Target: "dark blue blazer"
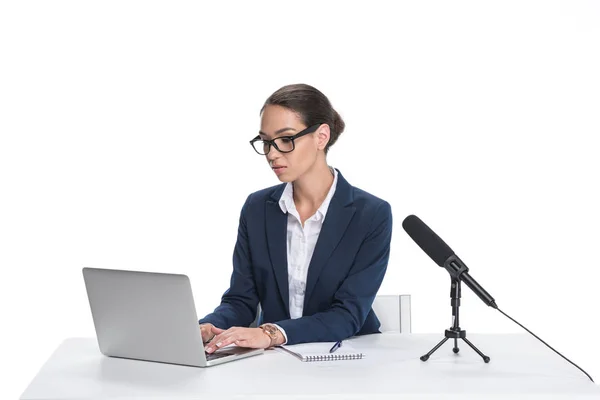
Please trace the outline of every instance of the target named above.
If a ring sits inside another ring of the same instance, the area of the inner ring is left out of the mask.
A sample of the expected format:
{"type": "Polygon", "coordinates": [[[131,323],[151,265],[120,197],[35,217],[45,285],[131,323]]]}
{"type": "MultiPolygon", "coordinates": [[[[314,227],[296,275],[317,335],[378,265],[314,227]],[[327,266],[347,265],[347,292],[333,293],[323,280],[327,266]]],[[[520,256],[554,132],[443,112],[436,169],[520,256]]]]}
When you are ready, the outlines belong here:
{"type": "Polygon", "coordinates": [[[200,323],[209,323],[226,330],[233,326],[249,326],[255,319],[259,301],[262,308],[262,322],[276,323],[285,330],[288,338],[287,344],[310,342],[343,340],[352,336],[379,332],[380,323],[372,308],[372,304],[384,277],[389,259],[392,230],[392,215],[389,203],[349,184],[338,171],[338,182],[323,223],[308,270],[302,318],[290,319],[287,264],[287,214],[282,211],[278,203],[285,187],[285,183],[252,193],[242,207],[233,258],[233,271],[229,288],[222,297],[221,303],[212,313],[201,319],[200,323]]]}

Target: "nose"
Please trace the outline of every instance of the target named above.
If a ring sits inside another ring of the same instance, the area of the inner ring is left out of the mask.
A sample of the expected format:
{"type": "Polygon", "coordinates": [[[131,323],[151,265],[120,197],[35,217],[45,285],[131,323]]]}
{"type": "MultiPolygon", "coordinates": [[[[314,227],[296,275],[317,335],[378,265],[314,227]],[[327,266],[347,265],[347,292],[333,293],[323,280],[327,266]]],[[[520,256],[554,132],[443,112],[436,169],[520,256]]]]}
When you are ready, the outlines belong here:
{"type": "Polygon", "coordinates": [[[266,156],[268,162],[271,163],[281,157],[281,153],[273,146],[271,146],[269,151],[266,156]]]}

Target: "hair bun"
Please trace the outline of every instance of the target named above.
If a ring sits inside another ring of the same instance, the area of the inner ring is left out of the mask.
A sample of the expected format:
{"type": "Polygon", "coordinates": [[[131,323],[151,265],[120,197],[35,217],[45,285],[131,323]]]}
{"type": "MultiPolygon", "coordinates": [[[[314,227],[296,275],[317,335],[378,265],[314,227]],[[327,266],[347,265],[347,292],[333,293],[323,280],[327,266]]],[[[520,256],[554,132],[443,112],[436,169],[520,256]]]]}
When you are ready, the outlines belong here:
{"type": "Polygon", "coordinates": [[[336,110],[332,110],[334,114],[333,129],[337,135],[341,134],[344,131],[345,127],[345,123],[339,114],[336,110]]]}

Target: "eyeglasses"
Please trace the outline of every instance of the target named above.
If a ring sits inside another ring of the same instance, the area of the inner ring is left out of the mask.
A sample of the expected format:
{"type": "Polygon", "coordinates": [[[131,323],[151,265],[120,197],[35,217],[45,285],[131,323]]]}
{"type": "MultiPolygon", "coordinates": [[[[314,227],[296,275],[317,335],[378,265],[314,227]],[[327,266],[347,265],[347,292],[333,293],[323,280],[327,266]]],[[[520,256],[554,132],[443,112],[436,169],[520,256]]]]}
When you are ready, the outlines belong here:
{"type": "Polygon", "coordinates": [[[289,153],[295,149],[295,140],[303,136],[313,132],[322,124],[320,123],[311,126],[292,136],[283,136],[270,140],[264,140],[257,136],[249,142],[256,152],[261,155],[265,155],[269,153],[272,144],[278,152],[285,153],[289,153]]]}

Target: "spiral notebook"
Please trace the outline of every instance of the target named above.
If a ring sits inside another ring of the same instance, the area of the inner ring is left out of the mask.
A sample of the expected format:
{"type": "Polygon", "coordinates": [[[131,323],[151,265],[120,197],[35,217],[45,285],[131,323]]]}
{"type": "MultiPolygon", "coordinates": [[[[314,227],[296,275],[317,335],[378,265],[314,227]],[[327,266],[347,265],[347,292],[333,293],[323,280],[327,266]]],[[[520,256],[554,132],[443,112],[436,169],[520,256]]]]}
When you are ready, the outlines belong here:
{"type": "Polygon", "coordinates": [[[336,342],[317,342],[315,343],[307,343],[285,346],[280,346],[279,348],[293,355],[304,362],[325,361],[355,360],[364,358],[365,354],[357,351],[347,342],[342,342],[342,346],[332,353],[329,353],[329,350],[336,342]]]}

